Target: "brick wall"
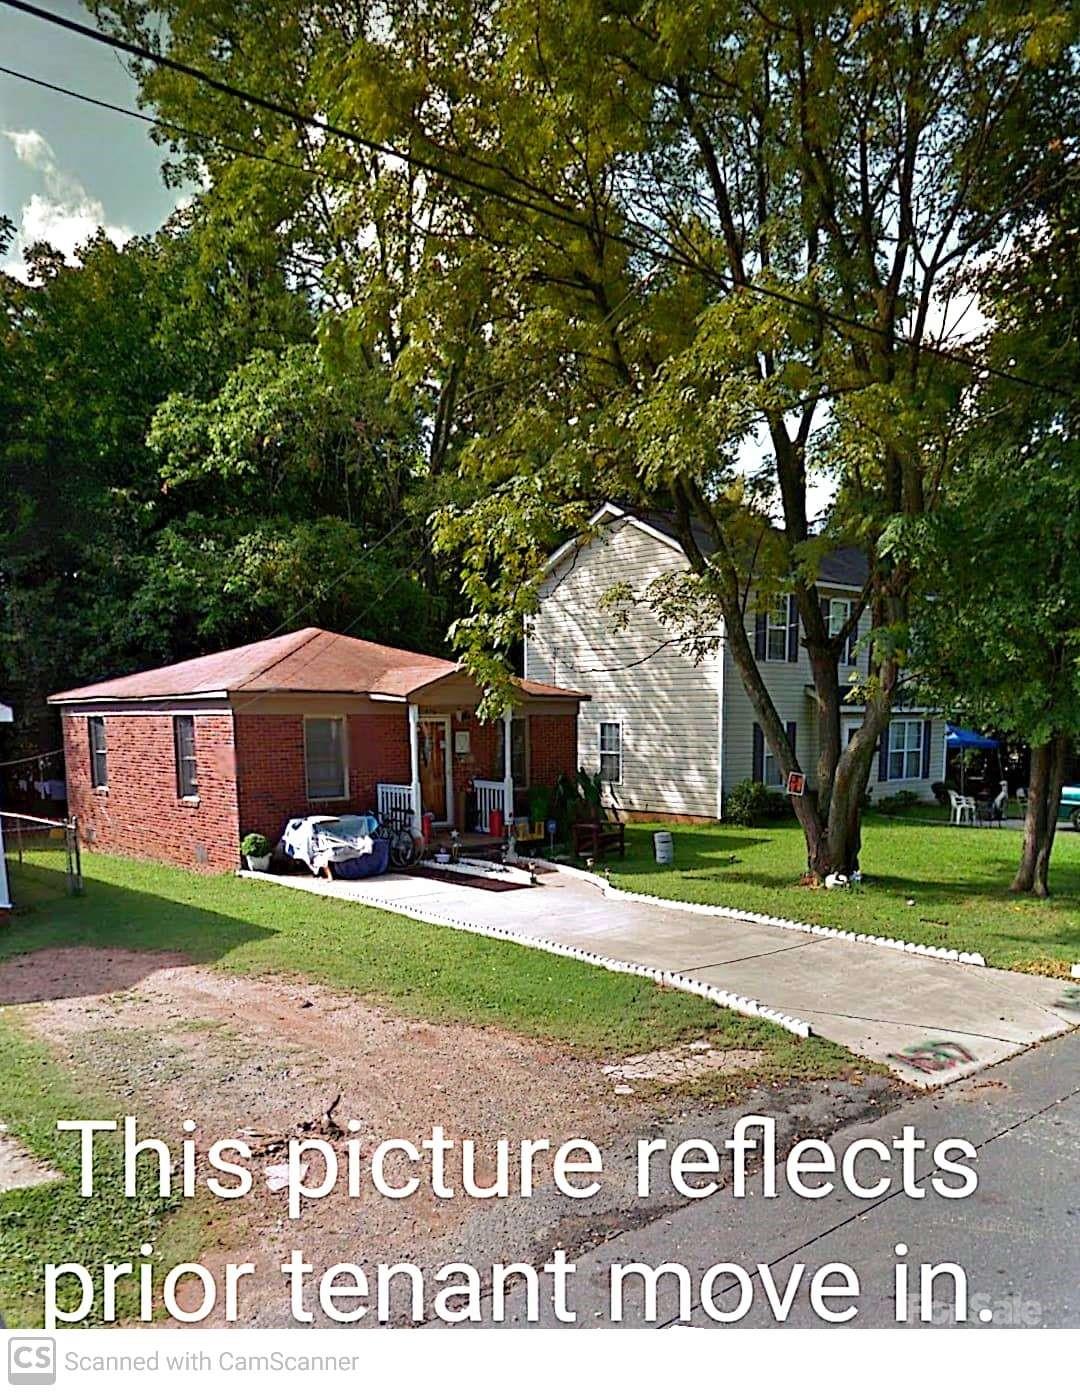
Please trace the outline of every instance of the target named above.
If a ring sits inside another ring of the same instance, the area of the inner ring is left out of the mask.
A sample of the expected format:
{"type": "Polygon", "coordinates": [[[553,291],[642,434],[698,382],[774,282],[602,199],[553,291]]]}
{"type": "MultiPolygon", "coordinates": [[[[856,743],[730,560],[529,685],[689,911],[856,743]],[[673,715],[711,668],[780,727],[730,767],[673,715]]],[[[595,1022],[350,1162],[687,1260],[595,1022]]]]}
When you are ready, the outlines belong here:
{"type": "Polygon", "coordinates": [[[561,773],[574,774],[578,767],[578,726],[576,714],[556,715],[533,715],[529,716],[530,764],[530,776],[532,784],[552,786],[561,773]]]}
{"type": "MultiPolygon", "coordinates": [[[[385,714],[355,714],[348,717],[349,798],[341,801],[309,800],[306,795],[302,715],[198,714],[195,719],[199,795],[196,803],[177,798],[171,714],[106,716],[109,790],[91,788],[86,716],[63,716],[70,813],[78,817],[84,839],[97,849],[158,859],[203,870],[230,871],[237,865],[239,836],[256,830],[276,842],[290,816],[374,809],[377,782],[408,783],[410,770],[407,717],[403,706],[385,714]]],[[[577,768],[577,721],[574,715],[530,715],[530,782],[549,785],[577,768]]],[[[498,728],[471,720],[461,727],[470,731],[470,754],[454,757],[455,797],[459,800],[468,778],[501,778],[497,760],[498,728]]]]}
{"type": "Polygon", "coordinates": [[[260,832],[274,842],[279,838],[288,819],[301,816],[365,811],[376,807],[376,783],[409,783],[410,767],[407,719],[404,706],[385,714],[355,714],[347,716],[348,798],[344,800],[309,800],[306,791],[303,720],[300,714],[279,715],[242,713],[235,716],[239,818],[242,833],[260,832]]]}
{"type": "Polygon", "coordinates": [[[238,824],[235,792],[233,718],[231,713],[200,713],[195,716],[198,799],[182,800],[177,795],[172,715],[105,715],[108,789],[92,789],[86,716],[64,714],[63,725],[69,812],[77,818],[85,844],[101,850],[161,860],[206,871],[230,871],[238,864],[238,824]]]}
{"type": "Polygon", "coordinates": [[[469,735],[469,754],[453,754],[453,772],[455,793],[464,788],[469,779],[502,779],[503,770],[499,755],[499,734],[496,722],[482,724],[472,715],[464,723],[453,716],[451,742],[458,731],[467,731],[469,735]]]}

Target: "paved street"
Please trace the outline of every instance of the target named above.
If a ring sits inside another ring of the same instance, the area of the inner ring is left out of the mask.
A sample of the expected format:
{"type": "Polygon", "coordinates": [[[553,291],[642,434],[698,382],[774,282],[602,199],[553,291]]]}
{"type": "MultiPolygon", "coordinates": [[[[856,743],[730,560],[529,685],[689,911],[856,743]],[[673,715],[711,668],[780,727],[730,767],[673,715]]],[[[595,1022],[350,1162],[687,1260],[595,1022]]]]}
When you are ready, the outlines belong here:
{"type": "Polygon", "coordinates": [[[922,1086],[958,1081],[1034,1042],[1080,1025],[1080,992],[1075,985],[1045,977],[973,967],[909,954],[876,945],[812,936],[795,930],[606,897],[596,886],[564,873],[544,874],[538,887],[500,893],[413,875],[389,875],[359,882],[265,876],[276,884],[396,910],[435,923],[488,926],[557,942],[618,959],[684,973],[810,1022],[814,1032],[888,1066],[904,1080],[922,1086]],[[943,1052],[948,1067],[929,1074],[905,1061],[929,1042],[943,1052]]]}
{"type": "MultiPolygon", "coordinates": [[[[757,1262],[769,1264],[778,1290],[782,1292],[795,1264],[806,1263],[807,1277],[828,1261],[850,1264],[862,1282],[855,1325],[894,1327],[894,1245],[905,1243],[915,1291],[919,1263],[957,1262],[967,1273],[969,1325],[980,1327],[979,1311],[992,1312],[991,1326],[1075,1327],[1080,1321],[1080,1035],[1076,1032],[1030,1050],[956,1088],[922,1097],[874,1122],[861,1123],[834,1133],[829,1142],[837,1152],[856,1137],[878,1137],[888,1144],[909,1123],[932,1147],[939,1139],[962,1136],[978,1146],[978,1189],[966,1199],[941,1199],[928,1187],[924,1199],[909,1199],[898,1189],[877,1201],[858,1201],[845,1193],[820,1200],[798,1199],[782,1186],[774,1199],[761,1198],[759,1183],[741,1200],[726,1190],[607,1242],[579,1260],[573,1288],[579,1325],[606,1325],[610,1264],[680,1262],[698,1277],[714,1263],[731,1262],[753,1271],[757,1262]]],[[[660,1281],[657,1325],[677,1323],[679,1314],[674,1279],[660,1281]]],[[[821,1325],[808,1304],[804,1281],[785,1324],[795,1328],[821,1325]]],[[[739,1328],[775,1326],[758,1279],[754,1303],[739,1328]]],[[[640,1300],[628,1299],[638,1283],[628,1293],[625,1324],[642,1324],[640,1300]]],[[[699,1302],[694,1303],[691,1324],[713,1326],[699,1302]]],[[[934,1291],[942,1307],[952,1307],[948,1282],[934,1291]]],[[[729,1281],[720,1307],[735,1305],[734,1283],[729,1281]]],[[[934,1324],[954,1324],[952,1309],[937,1312],[934,1324]]],[[[933,1167],[927,1162],[919,1173],[924,1180],[933,1167]]]]}

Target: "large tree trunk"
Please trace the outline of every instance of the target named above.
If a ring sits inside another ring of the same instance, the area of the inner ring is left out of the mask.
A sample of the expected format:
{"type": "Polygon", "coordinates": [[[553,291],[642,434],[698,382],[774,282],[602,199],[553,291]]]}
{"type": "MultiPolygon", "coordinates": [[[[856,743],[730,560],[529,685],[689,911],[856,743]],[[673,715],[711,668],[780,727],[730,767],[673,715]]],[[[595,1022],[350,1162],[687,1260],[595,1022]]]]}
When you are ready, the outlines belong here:
{"type": "MultiPolygon", "coordinates": [[[[832,873],[849,875],[859,866],[862,802],[877,741],[888,724],[898,672],[896,660],[890,656],[875,668],[876,689],[868,701],[862,725],[845,748],[841,741],[841,687],[837,665],[848,634],[829,635],[816,586],[795,585],[803,643],[809,657],[818,713],[819,745],[817,785],[791,801],[805,838],[808,872],[819,881],[832,873]]],[[[803,772],[760,669],[747,633],[739,578],[709,504],[689,484],[675,490],[676,518],[680,540],[692,570],[712,584],[724,619],[726,643],[767,744],[785,780],[791,772],[803,772]],[[692,510],[714,538],[715,551],[709,561],[702,554],[690,524],[692,510]]],[[[877,601],[883,613],[874,622],[896,622],[906,610],[893,596],[877,601]]],[[[806,539],[805,517],[799,516],[794,534],[806,539]]]]}
{"type": "Polygon", "coordinates": [[[1049,895],[1049,867],[1063,782],[1065,761],[1068,741],[1064,735],[1058,734],[1045,744],[1032,748],[1028,800],[1023,847],[1019,866],[1011,887],[1014,892],[1030,893],[1043,899],[1049,895]]]}

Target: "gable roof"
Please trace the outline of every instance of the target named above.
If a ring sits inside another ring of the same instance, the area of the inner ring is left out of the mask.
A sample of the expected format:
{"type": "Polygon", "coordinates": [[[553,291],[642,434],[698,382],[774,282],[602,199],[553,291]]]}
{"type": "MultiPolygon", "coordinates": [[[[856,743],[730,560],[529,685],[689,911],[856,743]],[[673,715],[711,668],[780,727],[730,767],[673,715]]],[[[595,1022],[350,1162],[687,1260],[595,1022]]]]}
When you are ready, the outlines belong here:
{"type": "MultiPolygon", "coordinates": [[[[233,692],[294,692],[375,695],[401,699],[444,678],[464,674],[463,666],[448,660],[377,644],[311,626],[287,634],[167,666],[60,692],[47,698],[53,705],[85,700],[101,700],[217,696],[233,692]]],[[[525,694],[543,697],[583,699],[585,694],[515,678],[515,683],[525,694]]]]}
{"type": "MultiPolygon", "coordinates": [[[[590,519],[590,526],[622,520],[643,530],[671,546],[682,555],[682,548],[673,518],[659,510],[636,509],[607,502],[590,519]]],[[[856,546],[837,547],[822,558],[818,578],[818,584],[861,590],[870,572],[865,553],[856,546]]],[[[707,531],[698,521],[691,521],[691,531],[703,554],[708,555],[713,549],[712,540],[707,531]]],[[[561,546],[549,559],[545,569],[549,570],[577,544],[575,539],[561,546]]]]}

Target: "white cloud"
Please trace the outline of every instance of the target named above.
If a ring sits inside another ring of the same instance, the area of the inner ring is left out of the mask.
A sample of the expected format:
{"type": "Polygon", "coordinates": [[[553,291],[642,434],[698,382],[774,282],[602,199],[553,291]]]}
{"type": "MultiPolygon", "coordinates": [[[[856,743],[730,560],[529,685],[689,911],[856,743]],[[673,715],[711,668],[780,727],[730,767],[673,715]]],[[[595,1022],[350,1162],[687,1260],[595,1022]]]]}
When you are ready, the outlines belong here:
{"type": "Polygon", "coordinates": [[[44,192],[34,192],[22,207],[16,236],[3,269],[13,276],[26,280],[27,273],[23,257],[26,250],[36,242],[48,242],[69,261],[75,261],[77,248],[102,227],[113,242],[120,246],[134,234],[129,227],[110,223],[100,200],[91,196],[77,178],[60,167],[50,143],[36,130],[17,131],[4,129],[0,134],[9,141],[19,162],[43,175],[44,192]]]}

